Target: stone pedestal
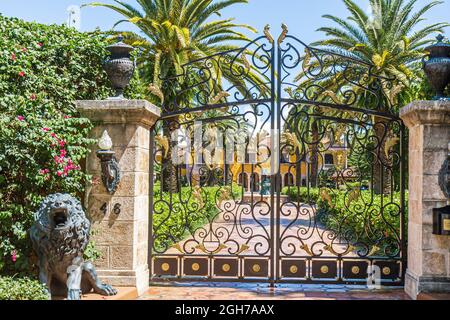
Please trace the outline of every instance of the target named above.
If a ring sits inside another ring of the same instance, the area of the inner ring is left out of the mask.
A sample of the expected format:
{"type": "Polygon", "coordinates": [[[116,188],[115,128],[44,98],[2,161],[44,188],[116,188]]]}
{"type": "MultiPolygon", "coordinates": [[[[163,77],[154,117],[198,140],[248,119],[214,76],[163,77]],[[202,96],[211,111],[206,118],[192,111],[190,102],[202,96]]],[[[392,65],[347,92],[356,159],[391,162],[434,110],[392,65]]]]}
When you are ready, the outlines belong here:
{"type": "Polygon", "coordinates": [[[411,298],[416,299],[419,293],[434,292],[450,292],[450,236],[440,236],[432,234],[432,209],[446,206],[447,198],[441,190],[438,181],[438,175],[448,154],[450,139],[450,101],[416,101],[405,107],[400,112],[400,116],[409,129],[409,190],[408,245],[408,263],[405,281],[405,290],[411,298]]]}
{"type": "Polygon", "coordinates": [[[144,100],[106,100],[102,101],[77,101],[77,107],[82,116],[90,119],[96,125],[90,136],[96,139],[100,138],[105,129],[113,141],[113,150],[121,171],[121,181],[115,193],[109,195],[101,180],[101,166],[96,154],[98,146],[94,145],[87,159],[86,166],[88,174],[93,175],[95,183],[87,192],[86,203],[87,211],[91,219],[93,228],[92,240],[103,255],[96,263],[97,270],[100,278],[109,284],[116,286],[137,287],[139,295],[149,286],[148,253],[149,203],[149,163],[150,129],[159,117],[159,109],[144,100]]]}

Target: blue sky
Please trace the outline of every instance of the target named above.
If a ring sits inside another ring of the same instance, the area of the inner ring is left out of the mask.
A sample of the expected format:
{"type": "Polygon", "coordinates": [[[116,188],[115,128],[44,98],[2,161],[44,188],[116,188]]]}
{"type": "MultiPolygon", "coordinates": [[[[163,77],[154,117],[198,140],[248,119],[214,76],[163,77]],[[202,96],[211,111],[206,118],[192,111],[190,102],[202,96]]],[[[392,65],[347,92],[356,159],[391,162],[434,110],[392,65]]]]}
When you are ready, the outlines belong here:
{"type": "MultiPolygon", "coordinates": [[[[272,33],[277,36],[280,31],[280,26],[283,21],[289,26],[290,33],[307,42],[311,42],[323,38],[322,34],[315,31],[321,26],[327,25],[327,21],[320,16],[324,14],[332,14],[346,18],[348,14],[341,0],[249,0],[249,4],[237,5],[223,12],[222,18],[235,17],[237,22],[249,24],[255,27],[261,32],[264,26],[268,23],[272,26],[272,33]]],[[[35,21],[48,24],[53,23],[61,24],[65,22],[67,18],[66,8],[71,4],[80,5],[92,1],[86,0],[0,0],[0,13],[6,16],[15,16],[30,21],[35,21]]],[[[82,8],[82,31],[88,31],[99,27],[103,30],[109,30],[120,16],[106,8],[82,8]]],[[[444,0],[444,4],[431,10],[427,15],[427,23],[450,21],[450,0],[444,0]]],[[[364,8],[368,8],[368,0],[356,0],[364,8]]],[[[124,24],[119,28],[123,30],[135,30],[129,25],[124,24]]],[[[429,0],[418,0],[418,7],[431,1],[429,0]]],[[[133,4],[135,0],[123,0],[133,4]]],[[[102,1],[112,3],[112,0],[104,0],[102,1]]],[[[450,30],[447,28],[447,37],[449,36],[450,30]]]]}

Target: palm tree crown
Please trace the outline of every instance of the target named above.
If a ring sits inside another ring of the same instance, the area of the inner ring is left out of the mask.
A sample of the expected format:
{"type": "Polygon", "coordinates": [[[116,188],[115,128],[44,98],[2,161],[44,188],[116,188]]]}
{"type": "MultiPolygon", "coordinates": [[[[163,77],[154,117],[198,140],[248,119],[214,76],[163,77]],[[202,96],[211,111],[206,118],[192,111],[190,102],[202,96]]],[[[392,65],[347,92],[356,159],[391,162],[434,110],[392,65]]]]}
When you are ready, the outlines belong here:
{"type": "Polygon", "coordinates": [[[434,40],[429,36],[438,32],[443,32],[444,27],[449,27],[449,23],[435,23],[418,29],[418,24],[424,20],[424,14],[443,1],[432,1],[416,11],[413,10],[417,0],[370,0],[372,15],[368,14],[352,0],[343,0],[350,14],[347,20],[331,15],[322,16],[338,25],[334,27],[323,27],[317,30],[327,33],[328,38],[314,43],[313,45],[323,47],[330,51],[356,58],[375,65],[377,74],[390,78],[396,78],[399,83],[395,88],[396,94],[404,92],[417,78],[420,59],[423,55],[423,48],[434,40]]]}

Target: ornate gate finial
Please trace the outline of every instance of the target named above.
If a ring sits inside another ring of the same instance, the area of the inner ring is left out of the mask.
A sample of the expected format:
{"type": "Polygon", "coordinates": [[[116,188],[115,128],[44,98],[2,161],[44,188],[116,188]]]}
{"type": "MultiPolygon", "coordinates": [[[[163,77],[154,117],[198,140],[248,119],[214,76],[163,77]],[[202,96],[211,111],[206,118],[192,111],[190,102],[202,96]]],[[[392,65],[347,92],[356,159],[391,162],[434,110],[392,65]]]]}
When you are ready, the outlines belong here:
{"type": "Polygon", "coordinates": [[[283,42],[286,37],[286,36],[288,33],[288,28],[286,24],[282,23],[282,25],[281,26],[283,31],[282,32],[278,39],[278,45],[279,45],[283,42]]]}
{"type": "Polygon", "coordinates": [[[275,43],[274,42],[274,39],[270,33],[270,26],[271,25],[267,24],[264,29],[264,34],[271,44],[275,43]]]}

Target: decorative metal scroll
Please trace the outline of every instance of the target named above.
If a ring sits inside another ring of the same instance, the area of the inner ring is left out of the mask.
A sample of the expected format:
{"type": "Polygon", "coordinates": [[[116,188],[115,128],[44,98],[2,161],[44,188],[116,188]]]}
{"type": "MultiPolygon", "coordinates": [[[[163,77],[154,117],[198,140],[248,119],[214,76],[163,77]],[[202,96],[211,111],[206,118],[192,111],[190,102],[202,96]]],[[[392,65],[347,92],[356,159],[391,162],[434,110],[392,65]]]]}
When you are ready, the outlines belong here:
{"type": "Polygon", "coordinates": [[[163,114],[152,135],[153,186],[151,279],[187,279],[316,283],[366,283],[368,268],[380,268],[382,283],[403,284],[405,265],[404,217],[405,213],[405,163],[403,152],[404,127],[401,121],[391,110],[395,103],[396,81],[379,74],[373,65],[356,59],[351,53],[341,54],[310,47],[288,34],[287,26],[283,25],[283,31],[276,41],[267,26],[262,36],[239,49],[196,60],[184,65],[177,75],[162,80],[161,87],[151,89],[163,98],[163,114]]]}

